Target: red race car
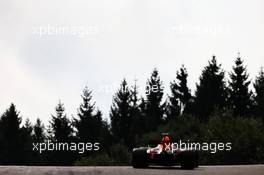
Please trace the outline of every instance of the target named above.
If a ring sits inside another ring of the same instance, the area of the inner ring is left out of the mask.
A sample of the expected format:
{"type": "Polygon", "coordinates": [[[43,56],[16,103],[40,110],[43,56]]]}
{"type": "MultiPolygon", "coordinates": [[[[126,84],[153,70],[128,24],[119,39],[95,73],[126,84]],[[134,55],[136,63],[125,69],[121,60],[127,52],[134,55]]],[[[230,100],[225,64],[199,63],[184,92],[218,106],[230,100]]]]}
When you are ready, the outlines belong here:
{"type": "Polygon", "coordinates": [[[145,168],[149,166],[147,165],[153,164],[165,166],[168,166],[181,165],[182,168],[187,169],[193,169],[198,166],[198,152],[195,150],[184,150],[179,148],[175,148],[175,145],[171,140],[170,134],[164,133],[161,140],[159,141],[150,141],[149,145],[146,147],[133,148],[132,159],[132,166],[135,168],[145,168]],[[158,145],[155,147],[151,147],[150,145],[155,143],[158,145]]]}

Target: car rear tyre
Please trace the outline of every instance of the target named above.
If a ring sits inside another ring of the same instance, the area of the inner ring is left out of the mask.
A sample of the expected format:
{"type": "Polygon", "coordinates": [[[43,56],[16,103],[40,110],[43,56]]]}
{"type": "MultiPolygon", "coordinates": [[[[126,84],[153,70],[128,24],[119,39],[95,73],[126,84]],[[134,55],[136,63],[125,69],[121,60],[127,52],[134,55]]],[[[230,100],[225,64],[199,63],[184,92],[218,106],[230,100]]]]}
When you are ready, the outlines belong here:
{"type": "Polygon", "coordinates": [[[199,167],[199,155],[198,151],[195,151],[195,168],[199,167]]]}
{"type": "Polygon", "coordinates": [[[133,168],[144,168],[148,167],[147,159],[147,155],[146,150],[135,150],[134,152],[133,150],[132,157],[132,164],[133,168]]]}
{"type": "Polygon", "coordinates": [[[187,152],[183,152],[181,156],[181,167],[184,169],[193,169],[197,166],[198,162],[197,161],[195,152],[189,151],[185,151],[187,152]]]}

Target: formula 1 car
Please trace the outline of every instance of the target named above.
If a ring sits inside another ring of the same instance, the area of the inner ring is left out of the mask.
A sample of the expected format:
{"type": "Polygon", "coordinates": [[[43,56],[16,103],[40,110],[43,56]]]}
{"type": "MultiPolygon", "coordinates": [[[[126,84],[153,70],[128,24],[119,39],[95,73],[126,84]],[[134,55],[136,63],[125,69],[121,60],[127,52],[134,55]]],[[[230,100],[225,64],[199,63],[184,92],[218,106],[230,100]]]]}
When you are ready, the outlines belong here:
{"type": "Polygon", "coordinates": [[[179,149],[174,147],[175,145],[171,140],[170,134],[164,133],[162,138],[161,141],[150,141],[150,142],[148,146],[149,147],[144,147],[134,148],[132,154],[132,166],[135,168],[147,168],[150,164],[154,164],[164,166],[170,166],[179,165],[184,169],[193,169],[197,167],[198,167],[198,152],[192,149],[186,150],[179,149]],[[156,142],[158,145],[155,147],[151,147],[149,146],[150,144],[154,144],[156,142]]]}

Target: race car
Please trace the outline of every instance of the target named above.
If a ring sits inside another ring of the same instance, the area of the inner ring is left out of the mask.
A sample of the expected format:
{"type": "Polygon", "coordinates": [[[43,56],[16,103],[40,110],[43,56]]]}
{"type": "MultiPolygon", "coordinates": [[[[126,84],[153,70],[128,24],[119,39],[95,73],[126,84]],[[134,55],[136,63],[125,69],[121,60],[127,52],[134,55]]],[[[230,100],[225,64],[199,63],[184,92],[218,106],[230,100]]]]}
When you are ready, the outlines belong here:
{"type": "Polygon", "coordinates": [[[162,139],[159,141],[150,141],[148,146],[144,147],[134,148],[132,154],[132,166],[135,168],[145,168],[152,164],[164,166],[169,166],[180,165],[182,168],[187,169],[193,169],[197,167],[198,167],[198,153],[197,151],[193,149],[185,150],[179,148],[175,148],[175,145],[173,141],[172,143],[171,136],[167,133],[163,133],[162,135],[162,139]],[[150,144],[154,144],[155,142],[157,143],[157,147],[151,147],[150,144]]]}

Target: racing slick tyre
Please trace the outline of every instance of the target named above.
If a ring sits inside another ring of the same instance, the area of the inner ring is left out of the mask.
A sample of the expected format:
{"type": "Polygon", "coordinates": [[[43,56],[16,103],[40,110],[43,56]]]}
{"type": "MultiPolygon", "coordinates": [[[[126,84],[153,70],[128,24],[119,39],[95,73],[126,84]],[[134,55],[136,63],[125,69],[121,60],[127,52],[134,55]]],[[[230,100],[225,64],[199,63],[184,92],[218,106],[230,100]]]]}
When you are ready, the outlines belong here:
{"type": "Polygon", "coordinates": [[[147,156],[146,150],[145,149],[142,149],[138,150],[134,150],[132,154],[132,164],[133,168],[144,168],[148,167],[147,156]]]}
{"type": "Polygon", "coordinates": [[[195,151],[195,168],[199,167],[199,155],[198,151],[195,151]]]}
{"type": "Polygon", "coordinates": [[[198,162],[197,162],[198,160],[196,158],[196,153],[191,151],[185,151],[187,152],[182,152],[181,159],[181,167],[184,169],[195,169],[193,168],[197,167],[198,162]]]}

